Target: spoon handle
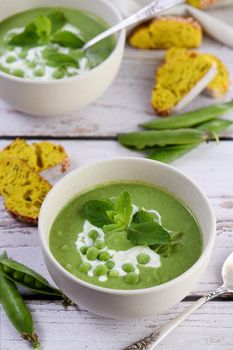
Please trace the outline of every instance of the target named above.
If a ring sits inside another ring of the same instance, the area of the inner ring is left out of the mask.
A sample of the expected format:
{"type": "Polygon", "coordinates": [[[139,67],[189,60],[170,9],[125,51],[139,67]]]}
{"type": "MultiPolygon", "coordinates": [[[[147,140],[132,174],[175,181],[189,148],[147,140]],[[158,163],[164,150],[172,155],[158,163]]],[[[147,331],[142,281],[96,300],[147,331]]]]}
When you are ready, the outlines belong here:
{"type": "Polygon", "coordinates": [[[162,11],[183,3],[186,1],[184,0],[155,0],[153,2],[141,9],[137,12],[119,23],[109,29],[98,35],[94,38],[89,41],[83,46],[83,50],[85,50],[89,48],[98,42],[115,33],[125,28],[142,20],[149,18],[162,11]]]}
{"type": "Polygon", "coordinates": [[[201,306],[210,300],[215,298],[227,291],[224,287],[221,287],[203,297],[198,300],[177,316],[166,324],[159,330],[152,333],[148,336],[144,338],[125,348],[124,350],[153,350],[165,337],[185,319],[192,313],[201,306]]]}

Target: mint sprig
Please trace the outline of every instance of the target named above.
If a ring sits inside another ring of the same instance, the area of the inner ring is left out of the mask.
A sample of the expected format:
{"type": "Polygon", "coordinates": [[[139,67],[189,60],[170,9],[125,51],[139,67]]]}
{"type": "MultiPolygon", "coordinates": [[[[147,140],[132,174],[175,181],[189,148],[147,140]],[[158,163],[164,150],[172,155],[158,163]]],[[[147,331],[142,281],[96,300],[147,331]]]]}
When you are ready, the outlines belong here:
{"type": "Polygon", "coordinates": [[[115,233],[125,231],[127,239],[136,245],[147,245],[159,254],[163,256],[168,256],[180,245],[182,238],[182,234],[177,232],[170,232],[157,222],[158,219],[155,213],[151,213],[145,210],[140,210],[133,215],[133,208],[129,193],[125,190],[114,201],[109,199],[93,200],[86,203],[84,207],[84,217],[95,226],[102,228],[105,233],[115,233]]]}
{"type": "Polygon", "coordinates": [[[67,47],[70,48],[74,48],[79,49],[77,48],[82,48],[84,44],[84,40],[79,36],[69,31],[58,31],[52,36],[51,41],[52,42],[58,44],[61,46],[67,47]]]}

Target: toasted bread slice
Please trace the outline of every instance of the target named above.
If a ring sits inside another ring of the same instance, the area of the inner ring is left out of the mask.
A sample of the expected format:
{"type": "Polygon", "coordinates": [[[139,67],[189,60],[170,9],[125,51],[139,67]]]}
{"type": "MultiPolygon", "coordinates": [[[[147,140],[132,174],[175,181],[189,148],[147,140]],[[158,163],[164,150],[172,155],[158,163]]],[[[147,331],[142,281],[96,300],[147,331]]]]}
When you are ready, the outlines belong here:
{"type": "Polygon", "coordinates": [[[6,208],[12,216],[20,220],[27,223],[37,224],[40,208],[45,197],[51,188],[51,185],[45,180],[33,169],[24,161],[17,158],[7,157],[2,157],[0,160],[0,191],[4,198],[6,208]]]}
{"type": "Polygon", "coordinates": [[[63,172],[67,170],[69,166],[69,162],[67,154],[64,149],[61,145],[54,144],[46,141],[38,143],[34,143],[33,145],[29,145],[25,140],[21,139],[16,139],[4,149],[0,153],[0,159],[9,156],[14,158],[18,158],[27,162],[35,171],[40,172],[51,168],[56,166],[61,165],[61,171],[63,172]]]}
{"type": "Polygon", "coordinates": [[[156,73],[156,84],[152,93],[152,106],[158,115],[165,116],[170,115],[173,111],[181,109],[201,92],[216,75],[216,64],[209,59],[193,51],[188,51],[183,55],[183,49],[174,49],[174,56],[169,52],[165,63],[160,67],[158,69],[156,73]]]}
{"type": "Polygon", "coordinates": [[[209,54],[191,51],[190,51],[186,49],[178,49],[175,48],[168,50],[166,54],[166,61],[171,61],[180,57],[186,57],[193,53],[201,55],[203,57],[211,62],[215,63],[217,67],[217,73],[213,80],[207,85],[203,92],[209,96],[214,97],[212,98],[217,98],[221,97],[229,91],[230,85],[230,75],[228,70],[224,63],[218,58],[216,56],[209,54]]]}
{"type": "Polygon", "coordinates": [[[195,7],[202,9],[206,8],[215,4],[218,3],[218,0],[187,0],[187,3],[195,7]]]}
{"type": "Polygon", "coordinates": [[[141,49],[167,49],[173,47],[195,48],[199,47],[202,41],[202,29],[199,23],[191,17],[162,16],[164,17],[159,17],[143,24],[142,24],[135,28],[129,38],[129,43],[134,47],[141,49]]]}

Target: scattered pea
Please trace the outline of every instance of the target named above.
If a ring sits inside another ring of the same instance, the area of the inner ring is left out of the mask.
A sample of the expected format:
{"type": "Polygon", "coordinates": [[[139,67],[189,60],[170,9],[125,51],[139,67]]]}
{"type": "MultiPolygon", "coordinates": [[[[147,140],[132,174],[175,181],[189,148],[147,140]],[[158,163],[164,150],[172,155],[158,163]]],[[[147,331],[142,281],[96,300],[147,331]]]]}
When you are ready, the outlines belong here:
{"type": "Polygon", "coordinates": [[[31,276],[27,275],[25,275],[23,281],[24,279],[24,283],[30,286],[34,285],[34,283],[35,279],[31,276]]]}
{"type": "Polygon", "coordinates": [[[28,61],[27,64],[28,67],[32,69],[36,68],[37,64],[35,61],[28,61]]]}
{"type": "Polygon", "coordinates": [[[58,70],[54,71],[54,72],[52,76],[54,79],[59,79],[63,78],[65,74],[64,73],[62,70],[58,70]]]}
{"type": "Polygon", "coordinates": [[[142,253],[138,255],[137,258],[138,263],[144,265],[148,264],[150,260],[150,256],[148,254],[142,253]]]}
{"type": "Polygon", "coordinates": [[[7,67],[0,65],[0,70],[5,73],[9,73],[10,71],[7,67]]]}
{"type": "Polygon", "coordinates": [[[138,283],[139,279],[139,278],[138,274],[137,274],[133,272],[129,272],[125,277],[126,278],[124,278],[126,282],[130,284],[134,284],[134,285],[138,283]]]}
{"type": "Polygon", "coordinates": [[[92,261],[97,259],[99,252],[99,250],[97,248],[93,247],[90,248],[89,247],[86,253],[86,255],[87,259],[92,261]]]}
{"type": "Polygon", "coordinates": [[[108,272],[108,277],[111,278],[115,278],[119,276],[119,274],[117,270],[112,270],[108,272]]]}
{"type": "Polygon", "coordinates": [[[98,240],[97,239],[94,243],[94,245],[97,249],[101,250],[106,246],[104,241],[98,240]]]}
{"type": "Polygon", "coordinates": [[[87,273],[91,268],[91,264],[88,263],[88,262],[84,262],[80,264],[79,269],[80,272],[87,273]]]}
{"type": "Polygon", "coordinates": [[[44,76],[45,72],[43,68],[38,68],[34,70],[34,74],[36,77],[40,77],[44,76]]]}
{"type": "Polygon", "coordinates": [[[16,61],[16,57],[11,55],[12,56],[8,56],[6,59],[6,63],[12,63],[16,61]]]}
{"type": "Polygon", "coordinates": [[[110,270],[114,268],[115,264],[113,261],[110,260],[105,263],[106,267],[110,270]]]}
{"type": "Polygon", "coordinates": [[[20,280],[23,279],[24,273],[20,271],[15,271],[13,274],[13,278],[16,280],[20,280]]]}
{"type": "Polygon", "coordinates": [[[14,271],[14,270],[6,265],[3,266],[4,271],[8,273],[8,274],[12,274],[14,271]]]}
{"type": "Polygon", "coordinates": [[[93,241],[97,239],[99,236],[98,232],[96,230],[92,230],[88,233],[89,239],[90,237],[93,241]]]}
{"type": "Polygon", "coordinates": [[[135,271],[135,270],[134,266],[130,263],[125,263],[127,264],[123,264],[122,267],[123,271],[127,272],[125,273],[130,273],[135,271]]]}
{"type": "Polygon", "coordinates": [[[27,52],[25,51],[21,51],[18,55],[19,58],[24,59],[27,57],[27,52]]]}
{"type": "Polygon", "coordinates": [[[11,73],[12,75],[23,78],[24,77],[24,73],[23,70],[19,69],[14,69],[11,73]]]}
{"type": "Polygon", "coordinates": [[[108,270],[106,266],[102,264],[103,265],[98,265],[94,271],[94,274],[97,276],[101,276],[107,274],[108,270]]]}
{"type": "Polygon", "coordinates": [[[86,246],[84,246],[80,248],[80,252],[84,255],[85,255],[88,249],[88,247],[86,246]]]}
{"type": "Polygon", "coordinates": [[[111,256],[110,256],[109,252],[105,251],[103,251],[99,254],[98,259],[101,261],[105,261],[109,260],[111,256]]]}

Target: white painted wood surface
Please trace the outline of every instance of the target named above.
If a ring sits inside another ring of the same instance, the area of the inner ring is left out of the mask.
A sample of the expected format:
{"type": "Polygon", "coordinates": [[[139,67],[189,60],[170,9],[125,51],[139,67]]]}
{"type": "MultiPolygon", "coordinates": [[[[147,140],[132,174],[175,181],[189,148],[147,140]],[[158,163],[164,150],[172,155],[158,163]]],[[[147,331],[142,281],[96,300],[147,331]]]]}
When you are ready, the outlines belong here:
{"type": "MultiPolygon", "coordinates": [[[[58,302],[47,302],[33,301],[28,304],[32,312],[36,327],[40,336],[43,350],[121,350],[131,343],[151,333],[154,328],[160,326],[168,321],[178,313],[183,311],[185,307],[189,306],[191,302],[183,302],[165,314],[153,318],[130,321],[121,321],[102,319],[83,310],[77,311],[74,307],[65,312],[58,302]]],[[[233,343],[232,338],[232,318],[233,302],[215,302],[208,303],[185,321],[158,346],[158,350],[232,350],[233,343]]],[[[1,350],[28,350],[32,348],[19,339],[18,335],[12,327],[4,314],[2,314],[1,324],[2,346],[1,350]]]]}
{"type": "MultiPolygon", "coordinates": [[[[96,137],[115,137],[118,132],[137,130],[137,125],[155,117],[150,105],[150,96],[154,81],[154,70],[159,63],[154,52],[141,52],[127,47],[123,64],[117,79],[104,96],[91,106],[72,115],[47,119],[23,115],[0,101],[0,149],[10,142],[3,137],[25,136],[29,137],[58,137],[64,140],[59,141],[66,149],[71,159],[72,169],[79,166],[103,159],[125,156],[141,156],[141,154],[127,150],[112,140],[95,140],[96,137]],[[68,141],[63,139],[87,137],[91,140],[78,140],[68,141]]],[[[189,301],[182,302],[164,315],[135,321],[126,321],[106,320],[90,314],[86,311],[72,308],[65,312],[58,301],[33,301],[28,294],[29,303],[42,344],[42,350],[119,350],[137,339],[150,333],[154,327],[165,323],[190,304],[189,301]]],[[[174,166],[190,175],[206,192],[215,210],[217,221],[217,232],[215,248],[211,261],[205,275],[191,294],[197,297],[217,287],[221,282],[221,266],[225,258],[233,249],[233,139],[219,144],[212,143],[203,145],[173,163],[174,166]]],[[[187,320],[157,348],[166,350],[233,350],[232,322],[233,302],[230,298],[228,301],[213,301],[198,311],[187,320]]],[[[34,268],[49,278],[40,251],[37,228],[26,226],[14,220],[5,211],[0,198],[0,252],[5,248],[12,257],[34,268]]],[[[4,312],[0,308],[0,350],[26,350],[30,348],[18,335],[5,316],[4,312]]],[[[233,50],[205,38],[202,50],[219,56],[227,64],[233,80],[233,50]]],[[[216,102],[202,95],[190,104],[187,110],[198,108],[216,102]]],[[[214,9],[216,15],[232,24],[232,10],[223,11],[214,9]]],[[[233,137],[233,127],[224,133],[224,136],[233,137]]],[[[232,88],[225,100],[233,98],[232,88]]],[[[232,119],[233,113],[229,113],[228,117],[232,119]]]]}

